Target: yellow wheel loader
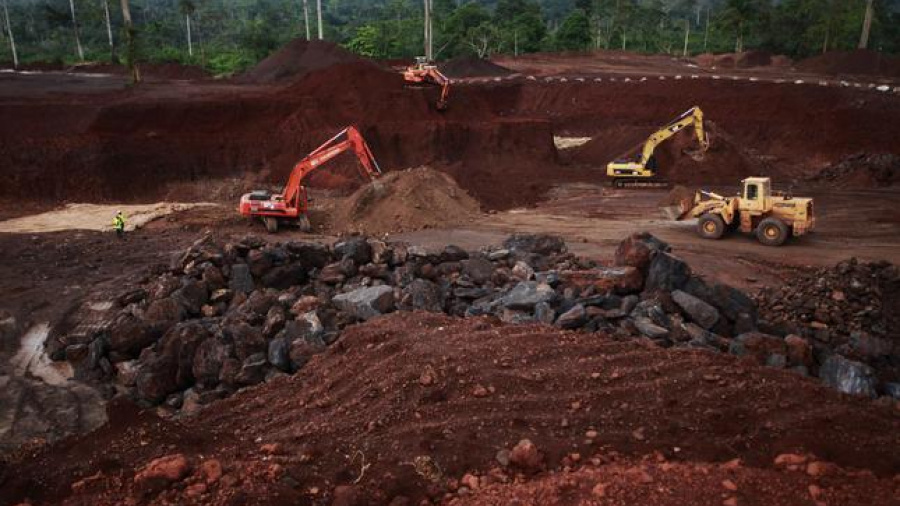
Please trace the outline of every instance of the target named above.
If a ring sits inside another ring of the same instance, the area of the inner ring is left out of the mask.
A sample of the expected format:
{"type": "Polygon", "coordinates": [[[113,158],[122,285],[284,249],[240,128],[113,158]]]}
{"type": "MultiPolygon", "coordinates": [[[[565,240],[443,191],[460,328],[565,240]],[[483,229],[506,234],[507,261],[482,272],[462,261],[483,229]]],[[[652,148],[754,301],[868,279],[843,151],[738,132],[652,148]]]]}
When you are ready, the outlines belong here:
{"type": "Polygon", "coordinates": [[[692,199],[684,199],[675,206],[663,208],[663,212],[670,218],[678,220],[697,218],[697,232],[701,237],[709,239],[720,239],[729,229],[737,229],[745,233],[754,233],[761,244],[772,246],[782,245],[791,235],[798,236],[811,232],[815,225],[813,199],[796,197],[772,190],[771,179],[766,177],[752,177],[742,180],[742,192],[736,197],[727,197],[708,191],[698,191],[692,199]]]}
{"type": "Polygon", "coordinates": [[[684,129],[693,126],[698,145],[696,149],[684,152],[696,160],[700,160],[709,147],[710,141],[704,126],[703,113],[699,107],[695,106],[681,114],[672,121],[651,134],[640,147],[640,151],[635,155],[629,155],[625,158],[619,158],[607,165],[607,174],[612,180],[614,188],[668,188],[668,181],[656,177],[657,164],[654,152],[659,145],[684,129]]]}

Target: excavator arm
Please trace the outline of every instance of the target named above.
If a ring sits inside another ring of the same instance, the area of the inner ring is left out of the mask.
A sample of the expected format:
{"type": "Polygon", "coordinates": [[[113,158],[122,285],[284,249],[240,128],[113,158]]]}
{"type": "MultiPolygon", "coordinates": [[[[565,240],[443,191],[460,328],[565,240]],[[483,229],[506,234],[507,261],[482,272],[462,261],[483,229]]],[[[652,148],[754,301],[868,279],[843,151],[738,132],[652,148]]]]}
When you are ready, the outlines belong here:
{"type": "Polygon", "coordinates": [[[295,165],[282,193],[284,201],[293,207],[298,207],[302,184],[305,178],[319,167],[347,150],[352,149],[360,162],[362,176],[367,179],[373,180],[381,174],[381,170],[370,149],[356,127],[350,126],[340,132],[317,148],[295,165]]]}
{"type": "Polygon", "coordinates": [[[699,107],[695,106],[680,115],[671,122],[653,133],[644,143],[641,156],[641,165],[646,166],[659,145],[689,126],[693,126],[695,130],[695,134],[700,147],[697,151],[701,153],[706,151],[709,146],[709,140],[704,128],[703,118],[703,114],[699,107]]]}

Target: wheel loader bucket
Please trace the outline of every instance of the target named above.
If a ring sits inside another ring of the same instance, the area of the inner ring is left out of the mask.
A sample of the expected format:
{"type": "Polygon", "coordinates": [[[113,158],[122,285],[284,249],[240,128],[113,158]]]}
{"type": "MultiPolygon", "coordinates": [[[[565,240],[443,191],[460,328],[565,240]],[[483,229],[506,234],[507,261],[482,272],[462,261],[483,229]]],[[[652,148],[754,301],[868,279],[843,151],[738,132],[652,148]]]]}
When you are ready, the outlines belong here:
{"type": "Polygon", "coordinates": [[[659,208],[664,218],[671,221],[677,221],[681,219],[685,213],[682,211],[680,206],[663,206],[659,208]]]}

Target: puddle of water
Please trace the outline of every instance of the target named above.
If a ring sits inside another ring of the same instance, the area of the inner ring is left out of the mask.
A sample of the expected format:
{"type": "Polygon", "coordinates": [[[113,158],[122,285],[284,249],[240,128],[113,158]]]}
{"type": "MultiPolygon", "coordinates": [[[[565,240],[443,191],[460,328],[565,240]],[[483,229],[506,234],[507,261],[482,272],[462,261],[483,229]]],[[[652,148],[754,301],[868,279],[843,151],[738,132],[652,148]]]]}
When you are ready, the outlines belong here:
{"type": "Polygon", "coordinates": [[[73,376],[73,372],[68,362],[52,362],[45,352],[44,343],[50,331],[50,324],[45,322],[33,326],[22,336],[19,350],[12,358],[10,362],[15,376],[25,376],[29,374],[41,379],[46,383],[52,385],[63,385],[73,376]]]}

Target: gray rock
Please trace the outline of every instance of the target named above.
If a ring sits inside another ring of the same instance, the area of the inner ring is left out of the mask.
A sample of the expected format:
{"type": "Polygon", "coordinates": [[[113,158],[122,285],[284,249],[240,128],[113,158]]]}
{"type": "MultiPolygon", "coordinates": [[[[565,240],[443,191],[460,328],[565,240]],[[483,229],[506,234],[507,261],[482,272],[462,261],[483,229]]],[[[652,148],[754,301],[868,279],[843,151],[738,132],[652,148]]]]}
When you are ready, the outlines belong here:
{"type": "Polygon", "coordinates": [[[671,291],[682,288],[688,281],[691,276],[691,271],[689,266],[683,261],[672,254],[661,251],[657,251],[653,254],[649,267],[644,289],[648,291],[658,290],[667,291],[671,291]]]}
{"type": "Polygon", "coordinates": [[[561,315],[560,315],[555,324],[564,329],[576,329],[586,324],[588,320],[587,314],[584,306],[580,304],[576,304],[576,305],[561,315]]]}
{"type": "Polygon", "coordinates": [[[339,258],[350,258],[358,265],[363,265],[372,261],[372,248],[364,237],[355,237],[336,243],[334,246],[335,255],[339,258]]]}
{"type": "Polygon", "coordinates": [[[462,273],[468,276],[471,281],[476,284],[482,285],[490,281],[492,275],[494,270],[493,264],[488,260],[482,257],[474,257],[460,261],[462,273]]]}
{"type": "Polygon", "coordinates": [[[376,316],[392,311],[394,308],[394,292],[392,287],[384,285],[379,286],[360,288],[347,293],[340,294],[334,297],[332,301],[339,309],[361,320],[367,320],[376,316]]]}
{"type": "Polygon", "coordinates": [[[874,370],[870,367],[862,363],[850,360],[838,354],[833,354],[826,359],[819,371],[819,376],[822,382],[844,393],[872,397],[876,397],[875,386],[877,382],[874,370]]]}
{"type": "Polygon", "coordinates": [[[213,336],[203,341],[198,347],[194,355],[194,360],[192,366],[192,371],[196,381],[204,385],[209,386],[215,385],[218,381],[220,371],[224,362],[228,357],[229,351],[226,346],[213,336]]]}
{"type": "Polygon", "coordinates": [[[266,319],[263,328],[263,335],[267,338],[272,338],[283,329],[287,320],[286,310],[280,305],[273,305],[267,313],[266,319]]]}
{"type": "Polygon", "coordinates": [[[490,289],[486,287],[458,287],[453,290],[453,295],[459,298],[466,299],[477,299],[485,297],[492,293],[490,289]]]}
{"type": "Polygon", "coordinates": [[[685,314],[702,327],[708,330],[715,326],[721,316],[716,308],[700,299],[681,290],[676,290],[672,292],[672,298],[677,305],[683,310],[685,314]]]}
{"type": "Polygon", "coordinates": [[[245,264],[235,264],[231,266],[231,276],[229,284],[229,288],[234,292],[248,294],[252,292],[255,288],[253,278],[250,272],[250,268],[245,264]]]}
{"type": "Polygon", "coordinates": [[[546,284],[540,284],[534,281],[524,281],[519,283],[502,298],[501,302],[504,307],[515,310],[533,310],[536,304],[543,302],[550,302],[555,296],[555,292],[552,287],[546,284]]]}
{"type": "Polygon", "coordinates": [[[267,363],[267,357],[265,353],[257,353],[246,358],[242,364],[240,370],[235,377],[236,383],[247,385],[251,385],[259,383],[263,381],[265,377],[265,367],[267,363]]]}
{"type": "Polygon", "coordinates": [[[402,301],[404,308],[437,312],[443,311],[443,295],[438,285],[430,281],[419,278],[416,278],[408,285],[403,290],[402,301]]]}
{"type": "Polygon", "coordinates": [[[304,322],[308,325],[307,332],[308,336],[313,339],[321,339],[325,331],[324,327],[315,311],[310,311],[298,316],[297,322],[304,322]]]}
{"type": "Polygon", "coordinates": [[[284,338],[280,338],[269,341],[267,357],[269,362],[275,367],[284,372],[291,372],[291,364],[290,355],[291,341],[284,338]]]}
{"type": "Polygon", "coordinates": [[[534,312],[534,316],[537,321],[547,324],[553,324],[556,317],[555,311],[552,308],[548,302],[542,302],[535,305],[534,312]]]}
{"type": "Polygon", "coordinates": [[[492,251],[488,254],[488,259],[491,261],[496,261],[501,260],[507,258],[510,254],[510,250],[503,248],[505,249],[500,249],[492,251]]]}
{"type": "Polygon", "coordinates": [[[447,245],[444,249],[439,256],[439,262],[456,262],[464,260],[469,258],[469,255],[466,251],[459,247],[454,245],[447,245]]]}
{"type": "Polygon", "coordinates": [[[514,253],[528,253],[546,256],[566,252],[566,245],[561,237],[544,234],[515,234],[506,239],[503,244],[504,248],[514,253]]]}
{"type": "Polygon", "coordinates": [[[644,317],[639,317],[634,319],[634,325],[638,330],[642,334],[652,339],[661,339],[667,337],[669,333],[668,329],[655,324],[650,318],[644,317]]]}

